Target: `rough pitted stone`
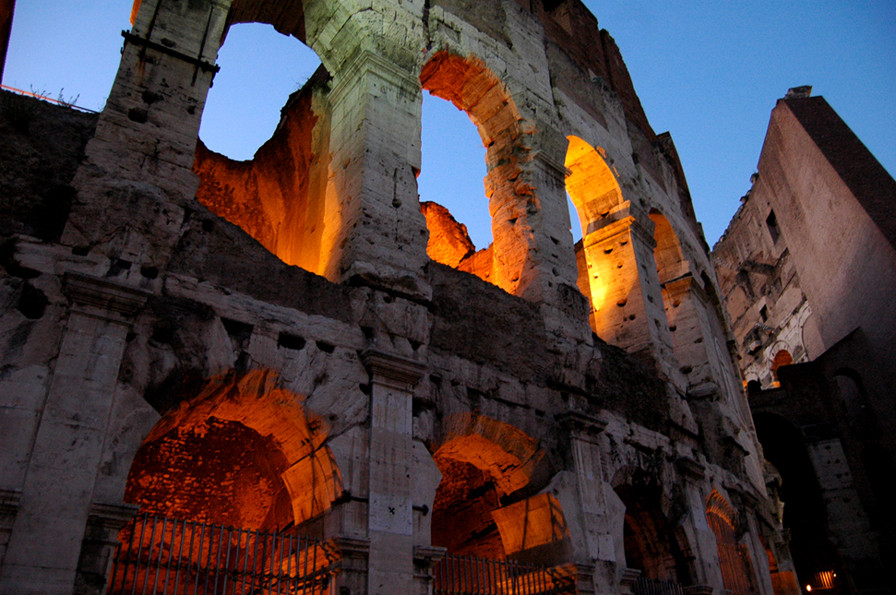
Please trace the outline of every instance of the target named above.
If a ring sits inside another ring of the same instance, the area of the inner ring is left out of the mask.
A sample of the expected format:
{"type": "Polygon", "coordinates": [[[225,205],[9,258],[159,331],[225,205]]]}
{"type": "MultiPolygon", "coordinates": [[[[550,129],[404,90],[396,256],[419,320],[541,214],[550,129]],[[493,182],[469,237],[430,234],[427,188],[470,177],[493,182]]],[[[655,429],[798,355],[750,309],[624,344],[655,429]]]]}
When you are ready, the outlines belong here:
{"type": "MultiPolygon", "coordinates": [[[[124,50],[119,75],[77,171],[80,143],[58,164],[58,175],[78,193],[55,233],[37,233],[30,210],[4,228],[0,287],[2,351],[0,435],[12,437],[3,455],[0,591],[30,593],[96,592],[114,542],[96,526],[112,525],[136,503],[147,511],[263,530],[289,529],[324,538],[340,566],[329,584],[340,593],[430,593],[432,567],[443,553],[506,558],[555,566],[583,592],[621,592],[639,567],[647,577],[724,589],[715,535],[706,525],[707,499],[714,493],[738,510],[738,545],[751,556],[757,592],[772,593],[764,543],[783,544],[762,477],[752,425],[726,345],[726,326],[713,302],[714,282],[673,144],[652,133],[613,41],[580,3],[330,1],[200,0],[184,4],[142,0],[124,50]],[[320,55],[323,68],[286,106],[276,135],[249,162],[236,163],[197,147],[196,133],[226,24],[258,20],[304,41],[320,55]],[[422,89],[450,100],[469,114],[488,150],[486,184],[495,243],[477,252],[447,211],[418,203],[422,89]],[[577,255],[569,228],[566,191],[574,195],[587,240],[577,255]],[[603,291],[614,297],[618,317],[604,318],[603,291]],[[668,541],[654,553],[644,536],[657,533],[668,541]],[[591,160],[568,159],[571,145],[591,160]]],[[[2,151],[4,177],[33,177],[33,165],[2,151]]]]}

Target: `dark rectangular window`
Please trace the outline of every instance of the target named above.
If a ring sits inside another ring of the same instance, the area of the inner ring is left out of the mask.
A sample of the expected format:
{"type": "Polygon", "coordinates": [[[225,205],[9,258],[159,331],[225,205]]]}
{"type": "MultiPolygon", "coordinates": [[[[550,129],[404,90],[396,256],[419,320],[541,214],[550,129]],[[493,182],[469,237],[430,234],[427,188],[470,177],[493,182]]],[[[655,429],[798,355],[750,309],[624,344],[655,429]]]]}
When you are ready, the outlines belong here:
{"type": "Polygon", "coordinates": [[[772,209],[766,219],[766,224],[770,234],[773,243],[777,243],[779,236],[780,236],[780,232],[774,211],[772,209]]]}

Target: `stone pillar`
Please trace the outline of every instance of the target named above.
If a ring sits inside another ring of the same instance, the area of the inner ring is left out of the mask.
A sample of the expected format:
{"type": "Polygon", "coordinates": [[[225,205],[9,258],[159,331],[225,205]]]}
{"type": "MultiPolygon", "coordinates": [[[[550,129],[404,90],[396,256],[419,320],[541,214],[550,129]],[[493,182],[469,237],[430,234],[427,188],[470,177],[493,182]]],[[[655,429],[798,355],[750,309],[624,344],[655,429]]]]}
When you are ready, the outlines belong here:
{"type": "Polygon", "coordinates": [[[540,212],[530,217],[534,239],[535,249],[530,256],[532,262],[528,265],[533,273],[529,283],[520,296],[538,303],[548,332],[567,337],[579,342],[591,343],[591,329],[584,323],[588,316],[589,308],[586,300],[576,286],[577,268],[571,230],[565,183],[566,167],[552,155],[562,155],[567,141],[562,135],[556,134],[549,136],[543,132],[540,136],[543,144],[528,166],[540,207],[540,212]]]}
{"type": "Polygon", "coordinates": [[[696,593],[713,592],[713,584],[721,590],[723,585],[716,539],[706,519],[706,506],[703,488],[706,484],[704,465],[690,458],[682,457],[675,461],[676,468],[683,482],[684,496],[687,507],[687,514],[682,522],[688,527],[688,536],[694,559],[695,576],[693,577],[695,584],[690,586],[696,593]]]}
{"type": "Polygon", "coordinates": [[[425,497],[430,505],[436,486],[418,486],[419,482],[432,483],[426,480],[433,475],[421,459],[413,438],[412,389],[426,369],[420,363],[377,351],[367,351],[361,357],[371,376],[368,489],[368,536],[370,547],[367,590],[368,595],[382,595],[401,593],[425,595],[428,591],[428,584],[423,585],[416,576],[414,560],[429,543],[415,543],[414,525],[415,503],[415,499],[425,497]],[[431,490],[432,495],[424,495],[431,490]]]}
{"type": "Polygon", "coordinates": [[[537,122],[538,130],[533,139],[538,146],[534,147],[531,160],[522,166],[537,199],[535,212],[527,214],[533,237],[533,249],[529,257],[530,279],[522,285],[519,295],[531,301],[563,307],[562,285],[576,286],[577,270],[574,248],[570,231],[570,221],[565,182],[566,168],[561,160],[568,142],[564,136],[549,129],[547,123],[537,122]]]}
{"type": "Polygon", "coordinates": [[[216,70],[215,61],[225,27],[230,0],[209,0],[185,2],[166,0],[143,0],[131,31],[126,33],[120,66],[104,110],[99,118],[95,134],[85,149],[86,159],[72,180],[80,195],[61,239],[67,245],[96,247],[132,264],[162,268],[178,238],[186,207],[194,201],[199,179],[191,172],[201,117],[209,87],[216,70]],[[102,218],[104,226],[95,225],[102,218]]]}
{"type": "Polygon", "coordinates": [[[0,594],[71,594],[91,506],[96,475],[99,468],[121,360],[131,319],[142,307],[147,297],[145,292],[96,278],[70,274],[65,277],[65,291],[73,302],[50,383],[22,490],[20,506],[13,525],[0,577],[0,594]]]}
{"type": "Polygon", "coordinates": [[[81,550],[76,581],[76,593],[87,595],[101,595],[105,593],[106,581],[110,574],[115,550],[119,543],[118,538],[119,531],[135,516],[139,506],[124,504],[115,505],[94,503],[90,508],[85,535],[81,550]]]}
{"type": "Polygon", "coordinates": [[[420,118],[422,98],[419,81],[413,73],[368,50],[359,49],[334,76],[333,88],[329,95],[332,127],[330,141],[333,169],[327,192],[327,226],[321,240],[321,269],[329,280],[337,282],[356,277],[416,295],[429,295],[429,288],[423,285],[421,270],[428,260],[426,253],[426,223],[419,206],[415,173],[420,167],[420,118]]]}
{"type": "Polygon", "coordinates": [[[592,299],[592,325],[599,337],[630,352],[649,352],[669,378],[674,380],[681,375],[675,367],[670,332],[665,313],[654,253],[656,243],[653,237],[652,223],[646,215],[642,216],[630,201],[625,201],[606,216],[589,226],[589,233],[582,241],[588,268],[587,272],[592,299]]]}
{"type": "MultiPolygon", "coordinates": [[[[570,411],[558,416],[557,420],[569,438],[575,481],[579,518],[577,522],[570,524],[570,531],[582,531],[580,535],[574,536],[575,562],[578,566],[577,577],[584,577],[586,568],[591,578],[590,591],[581,589],[577,592],[586,593],[602,591],[616,586],[610,584],[595,584],[595,579],[603,583],[607,577],[599,576],[595,571],[594,562],[598,561],[605,566],[616,561],[616,549],[611,533],[599,534],[594,528],[611,526],[607,514],[608,507],[604,497],[605,482],[603,478],[600,451],[598,440],[599,434],[606,428],[606,422],[579,412],[570,411]]],[[[585,582],[577,578],[577,583],[585,582]]]]}
{"type": "Polygon", "coordinates": [[[217,69],[215,62],[224,31],[230,0],[206,0],[186,3],[167,0],[143,0],[130,32],[125,32],[121,63],[106,105],[98,122],[96,133],[87,150],[90,159],[112,158],[116,164],[101,161],[96,165],[121,168],[125,179],[134,179],[135,174],[147,181],[176,193],[184,193],[184,185],[195,193],[196,183],[191,171],[200,122],[207,94],[217,69]]]}

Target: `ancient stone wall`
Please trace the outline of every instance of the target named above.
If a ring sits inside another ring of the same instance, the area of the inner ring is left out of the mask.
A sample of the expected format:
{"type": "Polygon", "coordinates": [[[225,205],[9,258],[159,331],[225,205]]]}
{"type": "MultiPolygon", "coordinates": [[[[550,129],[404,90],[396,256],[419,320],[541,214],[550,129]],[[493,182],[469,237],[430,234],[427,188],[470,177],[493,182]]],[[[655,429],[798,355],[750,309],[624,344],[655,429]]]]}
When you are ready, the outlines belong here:
{"type": "Polygon", "coordinates": [[[774,108],[752,187],[713,253],[726,306],[732,324],[740,366],[750,387],[750,403],[766,455],[780,474],[784,524],[791,530],[794,561],[803,583],[820,588],[825,576],[837,574],[836,586],[867,593],[887,588],[883,560],[892,556],[895,523],[887,511],[894,492],[891,484],[870,479],[891,474],[896,446],[890,437],[896,424],[892,399],[894,380],[890,362],[896,350],[896,313],[891,296],[896,286],[896,258],[892,238],[892,209],[896,201],[896,184],[822,97],[809,97],[809,88],[792,89],[774,108]]]}
{"type": "MultiPolygon", "coordinates": [[[[111,96],[70,184],[76,194],[57,234],[39,235],[24,223],[4,228],[3,311],[3,435],[13,437],[3,456],[0,592],[28,593],[100,592],[109,579],[119,529],[133,536],[135,512],[319,537],[330,564],[327,589],[336,593],[430,593],[438,559],[454,554],[538,564],[574,581],[576,593],[630,592],[636,577],[676,582],[705,592],[737,589],[730,554],[749,561],[751,587],[768,594],[791,574],[768,496],[755,434],[730,356],[711,269],[671,141],[652,134],[613,42],[578,2],[529,6],[498,0],[482,4],[244,0],[138,1],[111,96]],[[230,23],[264,21],[314,48],[324,66],[287,105],[278,131],[251,162],[236,164],[197,145],[197,131],[220,43],[230,23]],[[456,256],[465,234],[440,207],[419,204],[421,90],[448,99],[471,116],[487,148],[486,190],[495,241],[486,251],[456,256]],[[579,211],[585,240],[574,247],[565,199],[568,190],[579,211]],[[709,526],[722,507],[729,532],[709,526]],[[768,554],[784,563],[770,571],[768,554]]],[[[9,169],[29,176],[28,164],[11,162],[9,169]]]]}

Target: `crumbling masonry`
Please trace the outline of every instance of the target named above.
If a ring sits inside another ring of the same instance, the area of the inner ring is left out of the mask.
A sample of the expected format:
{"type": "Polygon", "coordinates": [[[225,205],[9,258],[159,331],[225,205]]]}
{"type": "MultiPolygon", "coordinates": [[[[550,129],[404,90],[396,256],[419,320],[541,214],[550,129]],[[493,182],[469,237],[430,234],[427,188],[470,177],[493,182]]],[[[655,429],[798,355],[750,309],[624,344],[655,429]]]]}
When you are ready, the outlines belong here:
{"type": "Polygon", "coordinates": [[[550,581],[555,592],[630,593],[641,578],[675,582],[695,593],[795,593],[795,578],[766,489],[755,432],[729,349],[712,269],[671,137],[652,132],[613,40],[579,2],[322,0],[138,0],[108,104],[98,118],[11,97],[3,99],[4,207],[2,265],[0,593],[99,593],[105,588],[159,591],[205,564],[249,564],[244,536],[179,566],[176,527],[240,528],[316,538],[314,566],[292,554],[254,558],[272,569],[257,581],[293,581],[321,592],[344,594],[430,593],[476,569],[511,561],[550,581]],[[264,22],[312,47],[323,67],[285,106],[280,127],[251,162],[236,163],[197,145],[197,133],[218,50],[229,26],[244,22],[264,22]],[[495,243],[478,253],[444,208],[418,202],[421,90],[454,102],[472,118],[487,148],[486,191],[495,243]],[[573,245],[566,192],[577,208],[585,240],[573,245]]]}

